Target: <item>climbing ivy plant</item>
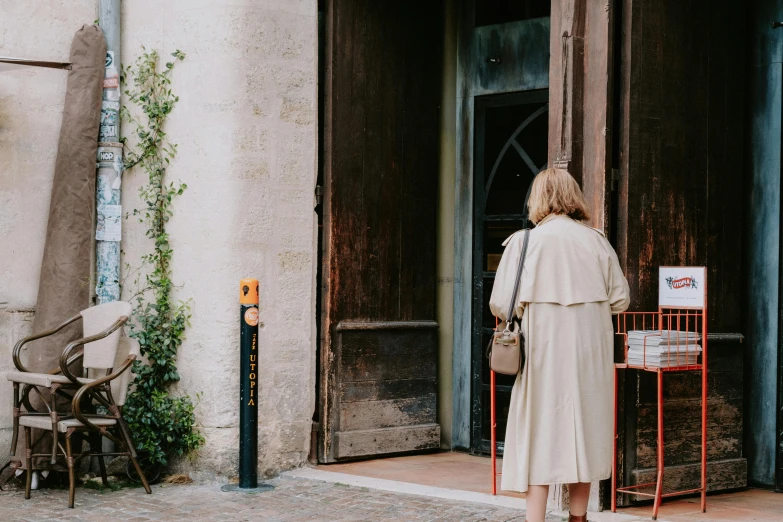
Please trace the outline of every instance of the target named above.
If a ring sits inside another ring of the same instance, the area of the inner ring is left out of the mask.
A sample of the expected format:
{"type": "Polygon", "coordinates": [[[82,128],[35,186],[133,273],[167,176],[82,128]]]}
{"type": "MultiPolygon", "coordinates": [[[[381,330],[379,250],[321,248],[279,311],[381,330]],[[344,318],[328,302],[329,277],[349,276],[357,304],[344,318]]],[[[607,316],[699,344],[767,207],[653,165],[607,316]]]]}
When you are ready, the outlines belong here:
{"type": "Polygon", "coordinates": [[[180,50],[173,53],[173,58],[159,71],[159,52],[143,50],[142,54],[122,72],[124,94],[136,110],[123,105],[121,112],[123,120],[132,126],[133,146],[125,142],[125,169],[141,169],[147,174],[147,182],[138,190],[143,207],[132,212],[147,227],[146,235],[153,243],[152,251],[141,257],[144,269],[135,281],[140,288],[133,299],[134,309],[130,335],[139,341],[142,354],[147,361],[135,361],[133,368],[135,374],[134,387],[125,404],[123,414],[131,429],[137,449],[148,455],[150,463],[166,465],[172,455],[182,456],[199,447],[205,441],[195,426],[194,404],[189,396],[172,396],[170,387],[180,379],[176,364],[177,352],[183,341],[190,316],[189,303],[174,300],[171,264],[173,252],[166,226],[173,214],[172,202],[186,190],[186,184],[166,181],[167,168],[176,155],[178,146],[170,142],[164,129],[166,120],[179,99],[171,90],[171,75],[176,63],[186,57],[180,50]]]}

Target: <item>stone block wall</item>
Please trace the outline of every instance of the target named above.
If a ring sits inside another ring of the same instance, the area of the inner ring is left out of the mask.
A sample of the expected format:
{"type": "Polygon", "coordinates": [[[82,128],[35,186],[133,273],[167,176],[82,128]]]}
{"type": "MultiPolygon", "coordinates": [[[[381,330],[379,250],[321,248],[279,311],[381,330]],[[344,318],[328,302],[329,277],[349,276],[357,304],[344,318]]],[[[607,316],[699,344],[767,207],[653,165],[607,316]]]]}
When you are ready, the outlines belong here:
{"type": "MultiPolygon", "coordinates": [[[[0,374],[13,369],[11,357],[12,348],[17,340],[29,334],[36,299],[56,153],[68,72],[54,69],[23,68],[0,73],[0,374]]],[[[67,61],[73,36],[82,25],[91,23],[96,19],[97,7],[95,0],[73,0],[16,2],[4,0],[0,4],[0,56],[12,56],[57,61],[67,61]]],[[[4,465],[11,437],[12,390],[9,382],[0,377],[0,466],[4,465]]]]}
{"type": "MultiPolygon", "coordinates": [[[[160,50],[164,57],[178,48],[188,55],[173,72],[172,88],[181,99],[171,116],[167,131],[180,150],[168,173],[170,180],[186,182],[189,188],[174,204],[175,215],[169,226],[174,252],[173,269],[178,298],[191,302],[191,326],[179,355],[180,382],[177,392],[198,396],[197,417],[207,443],[193,459],[180,462],[180,467],[205,477],[236,474],[238,430],[238,283],[241,277],[257,277],[260,281],[259,470],[266,475],[303,464],[307,457],[314,406],[316,221],[313,210],[317,160],[317,0],[265,0],[231,4],[217,0],[127,0],[123,2],[122,62],[127,65],[146,47],[160,50]]],[[[10,310],[34,307],[66,74],[45,71],[12,73],[11,80],[0,74],[0,157],[3,164],[0,181],[0,232],[13,231],[12,244],[0,241],[0,301],[10,310]],[[26,106],[39,107],[31,115],[26,106]]],[[[0,53],[66,60],[73,32],[97,18],[97,0],[67,1],[32,0],[24,3],[1,2],[0,19],[14,21],[0,27],[0,53]],[[49,21],[39,29],[39,17],[49,21]]],[[[150,246],[144,235],[145,228],[131,217],[123,223],[123,262],[135,269],[150,246]]],[[[145,175],[140,169],[123,174],[123,212],[139,207],[138,190],[145,175]]],[[[0,361],[10,360],[10,345],[0,323],[0,361]]],[[[134,293],[133,278],[124,280],[124,298],[134,293]]],[[[0,395],[0,411],[11,407],[4,395],[0,395]]],[[[0,413],[0,429],[10,424],[0,413]]]]}
{"type": "MultiPolygon", "coordinates": [[[[11,310],[32,308],[35,304],[54,168],[66,86],[67,72],[62,70],[35,68],[26,68],[0,73],[0,307],[11,310]]],[[[95,0],[75,0],[14,2],[3,0],[0,5],[0,55],[68,62],[70,44],[75,33],[83,24],[95,21],[97,9],[95,0]]],[[[0,345],[1,360],[4,348],[0,345]]]]}
{"type": "MultiPolygon", "coordinates": [[[[24,311],[17,310],[13,311],[0,309],[0,376],[6,372],[15,370],[11,355],[14,344],[20,339],[31,334],[31,329],[34,312],[28,310],[24,311]]],[[[0,384],[0,449],[3,457],[7,457],[10,446],[12,435],[12,409],[13,399],[12,386],[3,378],[0,384]]],[[[0,458],[0,466],[6,463],[4,458],[0,458]]]]}

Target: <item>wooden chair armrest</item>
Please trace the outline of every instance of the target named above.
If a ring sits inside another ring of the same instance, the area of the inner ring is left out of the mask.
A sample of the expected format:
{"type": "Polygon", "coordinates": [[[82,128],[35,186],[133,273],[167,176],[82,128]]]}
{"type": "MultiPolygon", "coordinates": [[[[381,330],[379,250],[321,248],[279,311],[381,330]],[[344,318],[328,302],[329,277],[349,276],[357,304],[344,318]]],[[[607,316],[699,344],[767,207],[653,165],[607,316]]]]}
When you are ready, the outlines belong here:
{"type": "Polygon", "coordinates": [[[65,327],[81,318],[81,315],[77,315],[68,319],[56,327],[52,329],[29,336],[22,339],[16,343],[13,349],[13,362],[18,371],[23,372],[29,372],[21,361],[21,350],[24,345],[31,341],[50,336],[61,330],[65,327]]]}
{"type": "MultiPolygon", "coordinates": [[[[72,400],[72,412],[75,418],[84,424],[89,430],[99,431],[102,429],[91,423],[87,417],[81,410],[81,402],[85,394],[90,394],[94,388],[101,386],[115,379],[128,369],[136,359],[136,355],[130,355],[113,373],[84,385],[77,391],[72,400]]],[[[106,405],[105,401],[100,401],[106,405]]],[[[107,405],[111,407],[116,405],[107,405]]]]}
{"type": "Polygon", "coordinates": [[[60,358],[60,369],[63,375],[69,378],[74,384],[81,385],[75,376],[69,370],[68,365],[74,361],[76,356],[71,357],[71,353],[76,347],[105,338],[125,324],[128,320],[128,316],[121,316],[118,320],[106,329],[99,333],[91,336],[86,337],[73,341],[67,345],[60,358]]]}

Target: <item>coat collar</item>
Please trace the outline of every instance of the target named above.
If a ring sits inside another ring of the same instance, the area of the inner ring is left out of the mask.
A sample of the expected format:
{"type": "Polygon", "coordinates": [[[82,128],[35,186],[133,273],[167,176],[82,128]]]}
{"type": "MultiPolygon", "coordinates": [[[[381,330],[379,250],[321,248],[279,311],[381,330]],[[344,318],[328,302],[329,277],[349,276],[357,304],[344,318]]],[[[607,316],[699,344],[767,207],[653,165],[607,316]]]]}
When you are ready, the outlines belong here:
{"type": "Polygon", "coordinates": [[[601,230],[590,226],[586,223],[581,221],[574,220],[567,215],[559,214],[550,214],[541,220],[536,226],[537,228],[549,222],[559,219],[568,219],[577,223],[598,233],[604,237],[604,232],[601,230]]]}
{"type": "Polygon", "coordinates": [[[568,219],[572,219],[567,216],[562,214],[549,214],[536,224],[536,227],[539,227],[553,220],[563,218],[568,219]]]}

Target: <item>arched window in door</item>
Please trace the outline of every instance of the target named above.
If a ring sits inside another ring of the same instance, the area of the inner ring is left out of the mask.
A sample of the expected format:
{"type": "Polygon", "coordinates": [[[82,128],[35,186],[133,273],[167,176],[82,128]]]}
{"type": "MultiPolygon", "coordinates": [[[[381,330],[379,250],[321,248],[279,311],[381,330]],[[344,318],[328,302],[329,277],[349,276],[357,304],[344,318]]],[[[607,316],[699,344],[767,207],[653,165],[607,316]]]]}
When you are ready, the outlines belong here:
{"type": "MultiPolygon", "coordinates": [[[[474,292],[472,320],[473,330],[473,388],[472,397],[473,407],[471,449],[475,452],[490,452],[490,413],[489,366],[484,351],[495,324],[488,305],[497,266],[503,251],[502,242],[510,235],[523,227],[527,212],[524,206],[525,195],[535,175],[546,166],[548,147],[548,90],[476,98],[474,185],[474,233],[473,274],[474,292]]],[[[497,375],[496,411],[498,446],[502,449],[511,390],[515,377],[497,375]]]]}

